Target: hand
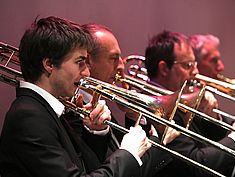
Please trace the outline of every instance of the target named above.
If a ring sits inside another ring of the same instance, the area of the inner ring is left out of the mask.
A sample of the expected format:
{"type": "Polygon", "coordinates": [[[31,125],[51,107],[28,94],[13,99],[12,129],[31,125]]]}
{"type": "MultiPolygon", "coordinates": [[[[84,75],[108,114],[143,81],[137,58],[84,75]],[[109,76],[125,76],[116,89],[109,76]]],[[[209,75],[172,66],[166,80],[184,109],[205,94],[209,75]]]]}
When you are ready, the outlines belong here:
{"type": "Polygon", "coordinates": [[[149,142],[145,132],[140,125],[135,127],[131,127],[129,133],[125,134],[121,143],[121,144],[120,148],[128,151],[133,154],[137,155],[140,157],[142,157],[145,152],[151,147],[151,143],[149,142]]]}
{"type": "Polygon", "coordinates": [[[89,117],[84,119],[83,121],[86,126],[91,130],[97,130],[97,131],[106,129],[108,125],[104,124],[104,121],[107,120],[111,121],[111,112],[106,104],[107,103],[103,100],[99,100],[95,108],[93,110],[93,104],[92,106],[91,102],[84,106],[84,108],[88,110],[92,110],[89,117]]]}
{"type": "Polygon", "coordinates": [[[149,134],[150,136],[154,136],[158,137],[158,134],[154,126],[151,124],[151,129],[149,130],[149,134]]]}
{"type": "MultiPolygon", "coordinates": [[[[168,127],[167,130],[167,132],[164,138],[163,143],[165,145],[171,142],[177,137],[180,135],[180,134],[181,133],[176,130],[170,127],[168,127]]],[[[171,122],[174,123],[175,123],[173,119],[171,122]]]]}
{"type": "Polygon", "coordinates": [[[212,93],[208,91],[205,91],[205,93],[200,103],[198,110],[208,115],[217,119],[218,118],[219,118],[218,114],[214,112],[213,111],[214,108],[218,108],[218,103],[216,99],[212,93]]]}
{"type": "Polygon", "coordinates": [[[231,84],[234,84],[235,86],[235,79],[231,79],[231,84]]]}
{"type": "MultiPolygon", "coordinates": [[[[228,136],[229,137],[233,139],[235,142],[235,132],[233,131],[231,131],[228,136]]],[[[235,127],[235,123],[234,121],[232,125],[233,127],[234,129],[235,127]]]]}
{"type": "Polygon", "coordinates": [[[95,93],[94,92],[92,100],[86,105],[83,105],[83,96],[80,94],[76,95],[74,99],[74,104],[79,107],[84,108],[91,111],[90,116],[83,119],[83,123],[91,130],[95,130],[97,131],[106,129],[108,125],[104,124],[104,121],[107,120],[111,121],[111,113],[107,106],[105,101],[103,100],[99,100],[100,96],[99,94],[95,93]]]}

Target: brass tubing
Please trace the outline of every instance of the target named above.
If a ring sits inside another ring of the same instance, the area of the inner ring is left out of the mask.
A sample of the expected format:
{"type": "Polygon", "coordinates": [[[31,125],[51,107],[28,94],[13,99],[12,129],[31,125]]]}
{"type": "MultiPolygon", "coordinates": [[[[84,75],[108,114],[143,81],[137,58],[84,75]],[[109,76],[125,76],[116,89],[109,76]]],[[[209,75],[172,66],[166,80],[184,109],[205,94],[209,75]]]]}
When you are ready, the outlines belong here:
{"type": "MultiPolygon", "coordinates": [[[[192,165],[208,172],[213,175],[215,175],[221,177],[225,177],[225,176],[210,168],[195,161],[179,153],[164,146],[154,141],[150,140],[149,141],[153,147],[159,148],[167,152],[168,152],[177,158],[179,158],[185,162],[188,163],[192,164],[192,165]]],[[[81,116],[81,118],[85,118],[85,117],[89,116],[90,111],[85,110],[82,108],[76,108],[66,107],[67,111],[71,111],[81,116]]],[[[110,125],[109,126],[118,130],[124,133],[128,133],[129,131],[129,130],[117,124],[107,120],[106,121],[105,119],[104,124],[110,125]]]]}
{"type": "MultiPolygon", "coordinates": [[[[169,126],[179,131],[186,136],[187,136],[203,143],[206,143],[211,145],[223,151],[229,155],[233,157],[235,157],[235,151],[219,143],[206,138],[181,126],[180,126],[169,121],[164,119],[164,118],[157,116],[153,113],[141,107],[131,103],[125,100],[120,96],[118,96],[110,92],[106,91],[105,90],[96,88],[95,86],[88,83],[90,81],[86,81],[82,79],[81,78],[80,87],[87,89],[92,89],[90,90],[95,91],[110,100],[115,102],[121,105],[129,108],[137,112],[141,112],[143,115],[145,117],[153,121],[160,123],[164,125],[169,126]]],[[[88,78],[85,79],[88,80],[88,78]]]]}

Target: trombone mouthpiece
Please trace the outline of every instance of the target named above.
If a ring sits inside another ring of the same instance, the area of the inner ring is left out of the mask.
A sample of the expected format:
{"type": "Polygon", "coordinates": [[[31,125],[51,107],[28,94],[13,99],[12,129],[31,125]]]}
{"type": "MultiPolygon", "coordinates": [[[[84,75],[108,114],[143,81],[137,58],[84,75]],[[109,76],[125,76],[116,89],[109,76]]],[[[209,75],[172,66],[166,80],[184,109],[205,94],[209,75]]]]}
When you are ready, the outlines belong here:
{"type": "Polygon", "coordinates": [[[88,81],[87,81],[83,78],[81,78],[78,84],[79,87],[87,88],[88,89],[89,88],[89,84],[88,81]]]}

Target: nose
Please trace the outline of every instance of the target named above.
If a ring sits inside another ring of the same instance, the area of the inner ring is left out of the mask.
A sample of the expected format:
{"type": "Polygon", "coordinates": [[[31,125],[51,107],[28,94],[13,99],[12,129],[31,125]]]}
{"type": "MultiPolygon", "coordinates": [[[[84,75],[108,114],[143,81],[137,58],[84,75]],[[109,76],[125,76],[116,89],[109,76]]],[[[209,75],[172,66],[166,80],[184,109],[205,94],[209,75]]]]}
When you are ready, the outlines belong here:
{"type": "Polygon", "coordinates": [[[192,71],[193,72],[191,72],[193,76],[194,76],[199,73],[199,71],[197,67],[197,65],[195,65],[195,66],[192,71]]]}
{"type": "Polygon", "coordinates": [[[119,56],[118,66],[117,67],[117,71],[123,73],[124,71],[124,62],[122,58],[120,57],[119,56]]]}
{"type": "Polygon", "coordinates": [[[87,77],[90,76],[90,72],[88,67],[87,64],[86,64],[84,68],[81,72],[81,76],[87,77]]]}
{"type": "Polygon", "coordinates": [[[224,65],[222,61],[223,60],[218,60],[216,70],[219,72],[223,72],[224,70],[224,65]]]}

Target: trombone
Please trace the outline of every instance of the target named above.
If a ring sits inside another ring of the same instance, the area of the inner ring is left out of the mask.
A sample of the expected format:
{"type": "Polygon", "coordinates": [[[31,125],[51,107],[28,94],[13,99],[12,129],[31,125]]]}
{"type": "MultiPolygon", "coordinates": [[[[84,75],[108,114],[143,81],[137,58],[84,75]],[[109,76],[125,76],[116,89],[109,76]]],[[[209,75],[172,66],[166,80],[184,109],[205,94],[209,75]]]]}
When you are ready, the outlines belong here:
{"type": "MultiPolygon", "coordinates": [[[[206,83],[206,89],[214,93],[219,95],[220,96],[224,97],[233,101],[235,101],[235,85],[225,82],[211,78],[198,74],[196,74],[195,78],[206,83]]],[[[201,83],[196,83],[199,84],[201,83]]]]}
{"type": "MultiPolygon", "coordinates": [[[[198,73],[195,77],[196,80],[195,80],[191,82],[195,84],[195,86],[200,86],[200,83],[198,83],[197,78],[199,81],[203,81],[206,85],[206,90],[208,90],[218,95],[229,99],[235,101],[235,84],[232,84],[232,79],[227,78],[220,74],[217,75],[218,78],[222,80],[218,80],[199,74],[198,73]]],[[[140,78],[145,81],[147,81],[148,80],[146,68],[142,67],[140,67],[140,63],[141,64],[145,61],[145,57],[143,56],[135,55],[131,55],[125,58],[124,57],[125,64],[126,64],[131,61],[137,60],[137,64],[133,64],[129,66],[128,70],[128,74],[129,74],[135,77],[140,78]],[[145,76],[145,77],[143,76],[144,74],[145,76]]]]}
{"type": "Polygon", "coordinates": [[[3,71],[3,73],[0,73],[0,81],[4,82],[13,86],[16,86],[19,79],[20,80],[22,78],[22,74],[19,70],[19,66],[20,64],[18,58],[19,54],[18,53],[18,49],[10,45],[4,43],[0,41],[0,62],[1,60],[0,67],[1,71],[3,71]],[[18,70],[17,70],[13,68],[18,68],[18,70]]]}
{"type": "MultiPolygon", "coordinates": [[[[235,156],[235,152],[227,147],[211,140],[205,138],[180,126],[175,124],[160,117],[141,107],[134,104],[128,102],[122,98],[119,97],[109,91],[108,92],[104,90],[94,86],[88,83],[88,79],[87,77],[85,82],[85,80],[81,80],[80,87],[83,87],[88,88],[99,93],[116,102],[119,103],[139,112],[143,112],[144,116],[152,120],[172,127],[176,129],[177,130],[181,130],[181,132],[187,136],[191,137],[202,142],[206,142],[218,148],[233,157],[235,156]]],[[[8,83],[8,84],[16,86],[18,82],[19,79],[22,79],[21,72],[11,68],[9,66],[10,63],[16,63],[16,65],[20,65],[19,64],[18,58],[13,55],[18,51],[14,49],[16,48],[12,48],[8,45],[3,44],[5,43],[0,43],[0,57],[1,61],[7,61],[7,64],[3,65],[1,63],[1,65],[0,69],[11,75],[11,77],[4,74],[0,74],[1,81],[8,83]],[[4,55],[7,54],[9,55],[4,55]]],[[[159,147],[164,150],[165,150],[187,162],[191,163],[196,166],[207,171],[212,174],[218,176],[223,176],[223,175],[217,172],[186,157],[159,144],[155,142],[151,142],[154,146],[159,147]]],[[[65,105],[68,110],[72,110],[84,116],[90,114],[85,109],[73,107],[65,104],[65,105]]],[[[120,126],[108,121],[106,121],[109,125],[125,132],[129,131],[120,126]]]]}
{"type": "MultiPolygon", "coordinates": [[[[181,99],[180,101],[184,103],[178,103],[178,107],[182,110],[184,111],[185,110],[197,115],[204,119],[208,121],[224,128],[228,130],[235,131],[235,128],[232,126],[224,122],[222,122],[214,118],[191,107],[186,105],[192,105],[197,106],[198,102],[200,102],[200,98],[203,93],[203,90],[199,91],[199,93],[193,92],[195,93],[187,94],[182,94],[181,99]]],[[[159,96],[159,93],[163,95],[173,95],[174,92],[161,88],[158,87],[151,84],[145,83],[144,82],[134,78],[130,76],[125,76],[125,78],[124,78],[118,74],[117,73],[116,78],[117,80],[121,82],[127,83],[127,84],[135,87],[141,90],[156,96],[159,96]]],[[[188,128],[189,127],[192,120],[192,119],[193,118],[189,117],[186,124],[186,128],[188,128]]],[[[146,103],[146,99],[142,101],[146,103]]]]}
{"type": "MultiPolygon", "coordinates": [[[[138,83],[134,85],[133,86],[154,95],[158,93],[165,95],[171,94],[172,92],[171,91],[167,91],[164,89],[159,88],[155,89],[157,87],[155,86],[149,86],[152,84],[145,83],[142,82],[137,79],[133,80],[135,79],[132,77],[138,78],[142,79],[140,80],[148,81],[147,71],[146,68],[140,66],[142,65],[145,60],[145,56],[134,55],[130,55],[124,59],[125,63],[127,64],[128,62],[135,61],[138,63],[129,65],[128,70],[127,70],[129,75],[130,75],[134,77],[125,76],[127,79],[123,81],[128,82],[129,79],[133,85],[134,82],[138,83]],[[144,84],[144,86],[140,86],[143,85],[144,84]],[[147,88],[142,88],[145,87],[147,88]]],[[[235,85],[227,82],[221,81],[214,79],[198,74],[197,74],[195,78],[196,79],[203,82],[201,85],[201,83],[196,80],[191,80],[190,83],[192,85],[201,87],[206,87],[204,89],[223,97],[229,99],[233,101],[235,101],[235,85]],[[205,86],[203,84],[205,84],[207,84],[205,86]]],[[[231,119],[235,120],[235,116],[232,115],[218,109],[213,109],[213,111],[231,119]]],[[[200,117],[207,116],[205,115],[201,116],[200,117]]],[[[198,102],[200,102],[199,99],[198,102]]],[[[210,119],[209,116],[208,119],[210,119]]]]}
{"type": "MultiPolygon", "coordinates": [[[[159,148],[162,150],[163,150],[184,161],[184,162],[192,164],[192,165],[208,172],[213,175],[223,177],[225,176],[212,169],[193,160],[179,153],[151,140],[147,140],[152,144],[153,147],[159,148]]],[[[89,116],[90,113],[91,112],[83,108],[78,107],[74,104],[62,97],[58,99],[64,104],[66,109],[65,109],[64,113],[72,111],[74,113],[80,116],[81,119],[85,119],[84,118],[89,116]]],[[[113,100],[115,100],[115,102],[121,103],[126,106],[129,105],[133,105],[113,94],[105,91],[101,89],[98,89],[98,87],[95,87],[91,85],[88,86],[86,81],[82,80],[81,79],[80,87],[85,87],[97,92],[97,90],[100,94],[105,95],[113,100]]],[[[106,119],[103,123],[108,125],[124,133],[128,133],[130,131],[129,130],[117,124],[107,120],[106,119]]]]}
{"type": "MultiPolygon", "coordinates": [[[[235,155],[235,151],[228,148],[218,143],[208,139],[202,136],[183,127],[173,123],[170,121],[165,119],[166,117],[164,119],[164,114],[160,114],[160,116],[154,112],[152,112],[152,111],[142,107],[143,106],[137,102],[139,102],[138,97],[142,97],[142,94],[138,93],[134,93],[127,90],[123,91],[119,88],[110,84],[101,81],[90,77],[87,77],[80,80],[80,87],[81,87],[85,89],[89,89],[100,94],[108,99],[117,103],[121,105],[129,108],[136,112],[140,113],[145,117],[152,121],[152,122],[156,122],[173,128],[185,135],[198,141],[209,144],[222,150],[233,156],[235,155]],[[96,86],[100,86],[103,88],[101,89],[96,86]],[[131,94],[131,99],[130,97],[131,94]]],[[[152,98],[147,96],[148,95],[144,95],[145,101],[150,102],[152,98]]],[[[176,106],[177,108],[177,102],[176,104],[175,108],[176,106]]]]}
{"type": "Polygon", "coordinates": [[[217,78],[222,81],[226,82],[230,84],[235,85],[235,80],[224,76],[223,74],[217,74],[217,78]]]}

